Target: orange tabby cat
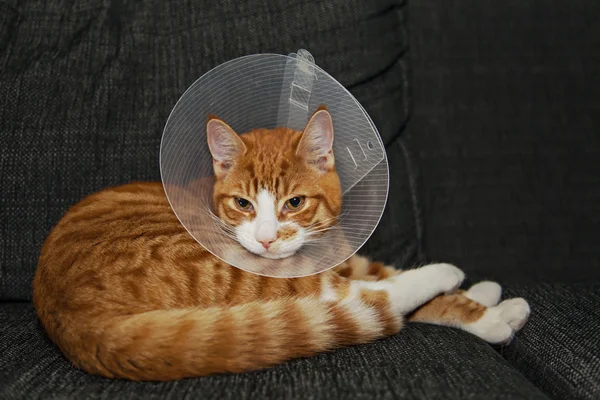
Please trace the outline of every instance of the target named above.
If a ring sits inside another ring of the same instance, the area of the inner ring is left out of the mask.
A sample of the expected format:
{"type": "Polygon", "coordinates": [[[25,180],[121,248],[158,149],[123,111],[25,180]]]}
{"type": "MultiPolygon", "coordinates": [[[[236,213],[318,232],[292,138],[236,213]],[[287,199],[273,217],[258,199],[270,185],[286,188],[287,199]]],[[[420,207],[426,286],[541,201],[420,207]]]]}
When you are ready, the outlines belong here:
{"type": "MultiPolygon", "coordinates": [[[[506,343],[526,321],[530,310],[524,299],[510,299],[499,304],[501,288],[494,282],[481,282],[465,292],[456,292],[465,275],[456,267],[446,264],[434,264],[402,272],[356,255],[330,271],[295,279],[271,278],[248,273],[223,263],[200,246],[181,225],[171,209],[160,183],[135,183],[94,193],[70,209],[49,235],[43,247],[34,282],[34,303],[39,317],[50,338],[75,365],[93,374],[137,380],[167,380],[225,372],[242,372],[268,367],[292,358],[308,356],[342,346],[368,342],[398,332],[406,315],[411,320],[459,327],[492,343],[506,343]]],[[[215,212],[248,250],[268,258],[288,257],[316,232],[311,227],[333,225],[341,209],[341,193],[332,151],[333,129],[329,113],[321,108],[313,116],[302,133],[286,129],[258,130],[239,136],[220,119],[212,118],[207,124],[208,142],[213,155],[216,180],[214,191],[215,212]]]]}

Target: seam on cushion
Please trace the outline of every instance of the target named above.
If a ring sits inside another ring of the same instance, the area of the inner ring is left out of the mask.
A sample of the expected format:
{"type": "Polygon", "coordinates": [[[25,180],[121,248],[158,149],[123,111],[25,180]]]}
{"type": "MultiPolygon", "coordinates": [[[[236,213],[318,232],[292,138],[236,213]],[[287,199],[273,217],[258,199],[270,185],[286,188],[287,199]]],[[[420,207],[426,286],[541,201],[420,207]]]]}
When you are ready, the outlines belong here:
{"type": "Polygon", "coordinates": [[[412,107],[412,99],[411,86],[409,81],[410,70],[410,36],[408,19],[409,13],[409,8],[406,1],[402,3],[402,8],[398,9],[397,13],[399,30],[400,30],[403,40],[403,50],[405,54],[404,61],[401,58],[399,61],[402,77],[403,88],[405,92],[405,96],[403,104],[404,120],[398,135],[405,131],[408,121],[409,121],[412,107]]]}
{"type": "Polygon", "coordinates": [[[367,14],[366,19],[371,19],[379,17],[391,12],[395,12],[399,9],[405,6],[405,2],[404,0],[400,0],[391,4],[385,8],[381,10],[371,14],[367,14]]]}
{"type": "MultiPolygon", "coordinates": [[[[556,391],[546,385],[542,382],[529,376],[527,371],[523,371],[520,359],[529,359],[534,363],[536,367],[543,370],[544,374],[551,375],[551,379],[560,381],[563,386],[572,389],[574,389],[572,385],[561,374],[556,371],[546,367],[547,363],[523,345],[515,343],[514,347],[508,351],[500,351],[500,354],[515,368],[520,372],[541,391],[550,396],[554,396],[558,394],[556,391]]],[[[590,394],[587,390],[586,393],[590,394]]]]}
{"type": "Polygon", "coordinates": [[[401,53],[394,61],[400,65],[402,77],[402,83],[405,94],[405,98],[403,104],[404,120],[397,133],[392,139],[390,144],[397,140],[403,153],[406,171],[412,203],[415,228],[415,233],[417,241],[417,248],[416,261],[420,263],[424,261],[423,222],[421,212],[421,205],[418,193],[418,170],[402,134],[405,133],[410,117],[412,106],[411,86],[409,82],[410,66],[410,34],[408,20],[409,7],[406,1],[401,1],[396,11],[398,18],[398,24],[400,32],[404,40],[404,46],[401,53]]]}
{"type": "Polygon", "coordinates": [[[397,139],[405,130],[409,120],[412,107],[412,97],[410,81],[410,64],[411,60],[410,55],[410,33],[408,20],[409,16],[409,6],[407,1],[400,1],[397,7],[393,7],[397,17],[398,32],[402,38],[402,47],[401,51],[395,58],[389,67],[385,71],[389,70],[397,63],[400,68],[400,72],[402,80],[402,88],[405,93],[402,109],[404,117],[403,122],[397,132],[385,146],[387,147],[397,139]]]}
{"type": "MultiPolygon", "coordinates": [[[[401,52],[393,58],[392,62],[385,66],[375,73],[360,80],[346,86],[346,89],[350,91],[354,89],[359,86],[366,84],[383,75],[390,71],[396,64],[400,62],[402,58],[406,55],[407,51],[406,47],[401,50],[401,52]]],[[[403,85],[405,85],[406,90],[406,80],[404,80],[403,85]]]]}
{"type": "MultiPolygon", "coordinates": [[[[581,382],[576,379],[570,379],[559,369],[548,366],[554,363],[546,357],[540,357],[534,350],[535,344],[530,341],[524,340],[519,341],[518,335],[515,343],[506,349],[506,351],[500,350],[500,354],[516,368],[520,371],[541,390],[554,397],[565,394],[565,390],[571,395],[576,392],[576,398],[594,398],[595,388],[581,382]],[[541,375],[529,377],[529,372],[532,368],[538,371],[542,371],[541,375]],[[561,385],[551,385],[551,381],[558,381],[561,385]]],[[[559,297],[572,295],[568,288],[580,290],[593,289],[596,285],[592,283],[559,284],[543,282],[534,286],[542,292],[555,293],[560,290],[568,291],[559,294],[559,297]]],[[[577,351],[573,352],[571,348],[565,348],[560,357],[556,359],[555,363],[559,364],[566,370],[575,368],[576,371],[581,369],[566,361],[564,355],[568,353],[571,359],[579,363],[584,357],[580,356],[577,351]]],[[[526,286],[509,286],[506,291],[507,297],[528,296],[535,297],[539,290],[528,290],[526,286]]],[[[584,373],[579,373],[579,377],[588,378],[584,373]]]]}
{"type": "Polygon", "coordinates": [[[402,60],[408,57],[409,42],[407,20],[402,16],[406,14],[408,8],[405,0],[399,0],[386,8],[374,14],[368,16],[367,19],[371,19],[377,16],[381,16],[390,13],[395,13],[397,22],[397,31],[401,39],[400,51],[394,56],[391,62],[375,73],[350,84],[346,85],[346,89],[350,91],[358,87],[368,83],[388,73],[399,63],[402,76],[402,88],[405,92],[406,96],[404,103],[404,121],[399,133],[392,138],[392,142],[402,131],[408,117],[409,107],[410,102],[407,73],[402,60]]]}
{"type": "Polygon", "coordinates": [[[415,227],[415,231],[417,242],[417,262],[423,262],[423,229],[420,203],[418,195],[417,185],[418,179],[417,180],[418,171],[415,167],[411,156],[407,146],[404,142],[403,138],[399,137],[398,141],[404,157],[404,161],[406,169],[407,176],[413,209],[413,215],[415,227]]]}

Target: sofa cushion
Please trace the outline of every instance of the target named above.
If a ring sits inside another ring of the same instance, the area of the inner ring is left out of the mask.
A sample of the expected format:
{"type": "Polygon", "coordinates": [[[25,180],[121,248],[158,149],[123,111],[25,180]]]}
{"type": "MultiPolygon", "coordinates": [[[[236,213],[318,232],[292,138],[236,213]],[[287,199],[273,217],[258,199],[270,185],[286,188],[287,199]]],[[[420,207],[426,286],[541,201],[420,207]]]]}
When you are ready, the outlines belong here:
{"type": "Polygon", "coordinates": [[[565,1],[539,1],[455,0],[450,7],[447,2],[435,0],[410,1],[410,47],[413,99],[410,120],[407,125],[420,174],[424,212],[425,244],[430,258],[459,264],[469,275],[515,282],[538,281],[540,277],[557,282],[600,280],[600,161],[600,86],[597,79],[600,73],[600,24],[591,22],[590,16],[600,16],[600,2],[595,0],[565,1]]]}
{"type": "MultiPolygon", "coordinates": [[[[142,1],[126,2],[121,0],[108,2],[53,0],[43,2],[25,0],[0,3],[0,219],[3,230],[0,238],[0,299],[27,299],[31,297],[31,282],[41,245],[49,230],[66,210],[84,196],[105,187],[135,180],[160,180],[158,158],[161,133],[170,111],[183,92],[204,72],[234,57],[261,52],[289,53],[305,47],[314,55],[317,63],[353,92],[369,112],[392,152],[400,151],[392,143],[402,130],[408,111],[405,5],[403,0],[336,0],[325,2],[306,0],[283,2],[275,0],[238,0],[182,2],[176,6],[169,2],[142,1]]],[[[395,241],[395,253],[415,253],[413,207],[394,206],[407,201],[388,204],[395,221],[408,221],[409,242],[395,241]]],[[[411,193],[405,175],[392,173],[395,197],[411,200],[411,193]]],[[[391,238],[384,231],[370,248],[392,259],[391,238]]],[[[396,165],[404,168],[403,154],[398,153],[396,165]]]]}
{"type": "Polygon", "coordinates": [[[27,303],[0,304],[0,378],[0,399],[39,398],[75,398],[104,399],[127,398],[174,398],[246,399],[250,398],[273,399],[309,398],[314,399],[387,399],[397,398],[418,399],[456,399],[475,398],[498,399],[548,399],[545,395],[509,364],[491,347],[467,333],[453,329],[421,324],[410,324],[396,336],[370,344],[342,349],[310,358],[297,360],[263,371],[241,374],[221,375],[170,382],[133,382],[122,380],[112,380],[89,375],[73,367],[50,341],[40,327],[31,305],[27,303]]]}
{"type": "Polygon", "coordinates": [[[507,295],[524,297],[529,301],[532,311],[530,319],[511,346],[500,352],[527,377],[541,389],[556,399],[598,399],[600,395],[600,284],[588,285],[540,284],[536,285],[508,286],[507,295]]]}

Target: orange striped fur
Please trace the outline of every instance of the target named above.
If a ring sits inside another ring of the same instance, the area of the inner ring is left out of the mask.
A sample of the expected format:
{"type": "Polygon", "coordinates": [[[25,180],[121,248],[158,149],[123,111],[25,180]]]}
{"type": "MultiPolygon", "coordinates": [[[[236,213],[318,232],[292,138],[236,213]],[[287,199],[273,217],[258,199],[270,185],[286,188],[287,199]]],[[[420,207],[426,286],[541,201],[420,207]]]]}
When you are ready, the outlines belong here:
{"type": "Polygon", "coordinates": [[[303,133],[286,128],[268,129],[257,129],[239,136],[224,121],[212,116],[207,125],[207,138],[212,155],[216,181],[213,194],[214,213],[227,226],[229,231],[241,245],[251,252],[267,258],[275,259],[288,257],[298,250],[306,240],[316,239],[323,230],[335,225],[341,211],[342,197],[340,180],[335,168],[332,146],[333,142],[333,127],[330,115],[325,109],[320,109],[311,117],[303,133]],[[298,200],[298,207],[292,207],[289,202],[294,199],[298,200]]]}
{"type": "MultiPolygon", "coordinates": [[[[40,320],[50,338],[75,365],[91,373],[107,377],[137,380],[169,380],[217,373],[251,371],[271,366],[293,358],[309,356],[339,347],[369,342],[396,333],[402,326],[405,315],[412,320],[459,327],[494,343],[505,343],[523,325],[530,310],[523,299],[508,300],[499,304],[500,288],[493,282],[484,282],[462,293],[455,292],[465,275],[449,264],[435,264],[402,272],[356,255],[335,268],[317,275],[293,279],[271,278],[252,274],[228,265],[211,255],[190,236],[173,213],[160,183],[133,183],[92,194],[71,208],[50,233],[42,249],[33,285],[33,299],[40,320]]],[[[322,174],[310,180],[322,182],[302,192],[308,197],[304,216],[294,217],[300,226],[327,219],[339,212],[341,197],[336,179],[327,175],[334,165],[327,155],[312,166],[322,174]]],[[[278,157],[264,149],[262,161],[255,156],[253,170],[261,186],[260,176],[280,175],[283,160],[294,158],[293,152],[281,151],[278,157]]],[[[248,220],[251,216],[217,202],[222,218],[248,220]]],[[[248,149],[273,136],[273,131],[258,131],[243,140],[248,149]]],[[[238,162],[234,165],[215,165],[216,175],[228,176],[232,168],[251,165],[238,162]]],[[[235,185],[235,180],[221,181],[215,191],[215,197],[223,195],[235,185]]],[[[279,145],[297,147],[300,135],[291,135],[279,145]]],[[[310,173],[309,168],[289,165],[288,169],[310,173]]],[[[281,175],[281,186],[297,184],[281,175]]]]}

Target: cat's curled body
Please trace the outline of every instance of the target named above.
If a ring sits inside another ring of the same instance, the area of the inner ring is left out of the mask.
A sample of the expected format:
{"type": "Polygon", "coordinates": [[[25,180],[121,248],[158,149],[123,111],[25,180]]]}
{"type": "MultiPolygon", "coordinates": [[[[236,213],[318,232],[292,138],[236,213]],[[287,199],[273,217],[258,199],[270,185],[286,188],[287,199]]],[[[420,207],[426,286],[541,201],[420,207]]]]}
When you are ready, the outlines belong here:
{"type": "MultiPolygon", "coordinates": [[[[160,183],[134,183],[97,192],[71,208],[52,231],[43,246],[34,282],[34,303],[39,317],[50,338],[75,365],[93,374],[139,380],[167,380],[225,372],[243,372],[271,366],[296,357],[308,356],[343,346],[364,343],[398,332],[406,315],[411,320],[458,327],[493,343],[506,343],[525,322],[530,310],[523,298],[500,302],[500,286],[492,282],[481,282],[465,292],[456,291],[465,276],[458,268],[448,264],[434,264],[402,272],[356,255],[332,270],[308,277],[283,279],[259,276],[225,264],[200,246],[186,231],[172,211],[160,183]]],[[[327,174],[335,171],[327,129],[331,129],[329,115],[323,110],[314,115],[304,132],[257,131],[238,137],[226,124],[214,119],[207,128],[217,179],[215,190],[215,213],[233,227],[240,227],[237,235],[256,242],[242,244],[252,251],[274,258],[295,249],[292,241],[310,236],[313,225],[336,219],[341,199],[337,182],[327,174]],[[274,203],[272,213],[256,201],[261,195],[274,203]],[[302,182],[293,180],[308,174],[313,178],[302,182]],[[289,173],[282,174],[282,162],[289,173]],[[262,224],[252,225],[260,216],[262,224]],[[253,171],[251,177],[240,170],[253,171]],[[291,196],[301,200],[288,202],[291,196]]]]}

